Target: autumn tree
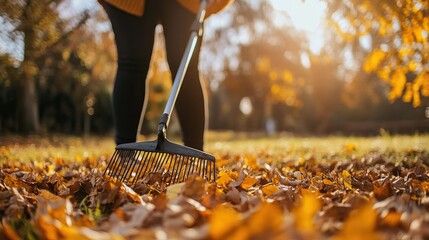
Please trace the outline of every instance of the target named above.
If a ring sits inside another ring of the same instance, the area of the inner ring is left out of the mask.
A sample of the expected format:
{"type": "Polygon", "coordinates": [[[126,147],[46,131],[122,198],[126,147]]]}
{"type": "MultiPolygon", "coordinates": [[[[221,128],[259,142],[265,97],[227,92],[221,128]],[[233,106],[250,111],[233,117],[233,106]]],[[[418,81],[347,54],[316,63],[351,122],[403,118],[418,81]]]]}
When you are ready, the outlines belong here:
{"type": "Polygon", "coordinates": [[[17,83],[17,108],[18,130],[22,132],[33,132],[39,130],[38,96],[36,84],[41,74],[39,64],[47,52],[67,38],[88,19],[89,15],[85,12],[81,12],[64,17],[67,8],[66,6],[71,2],[67,0],[44,0],[40,1],[28,0],[17,1],[5,0],[0,0],[0,17],[5,24],[10,27],[1,29],[2,36],[11,45],[18,45],[22,49],[17,53],[18,57],[17,69],[18,75],[16,79],[17,83]]]}
{"type": "MultiPolygon", "coordinates": [[[[212,91],[212,101],[219,112],[227,111],[231,113],[222,113],[230,117],[232,113],[235,118],[240,118],[238,108],[240,102],[244,97],[248,98],[253,106],[253,111],[250,117],[252,130],[260,130],[266,122],[273,119],[273,106],[279,104],[290,107],[298,107],[300,103],[297,92],[299,82],[303,82],[305,71],[300,61],[300,56],[305,50],[306,42],[301,34],[291,26],[277,26],[273,24],[271,16],[274,10],[270,3],[266,1],[236,1],[222,19],[229,22],[223,26],[218,28],[216,32],[207,34],[205,44],[206,48],[203,55],[203,65],[204,67],[204,57],[215,57],[209,61],[207,66],[203,68],[207,78],[211,79],[212,91]],[[225,50],[219,52],[219,47],[225,50]],[[214,99],[217,97],[223,100],[214,99]]],[[[222,121],[218,113],[212,113],[217,122],[222,121]]],[[[229,121],[225,119],[225,123],[229,121]]]]}
{"type": "Polygon", "coordinates": [[[385,81],[391,88],[388,97],[391,102],[401,98],[405,102],[411,102],[414,107],[421,105],[421,96],[429,98],[429,44],[428,40],[429,28],[429,2],[425,0],[386,0],[380,1],[358,0],[347,0],[339,1],[327,0],[331,25],[346,43],[355,44],[359,41],[367,41],[369,53],[363,63],[362,67],[365,72],[373,73],[379,78],[385,81]]]}

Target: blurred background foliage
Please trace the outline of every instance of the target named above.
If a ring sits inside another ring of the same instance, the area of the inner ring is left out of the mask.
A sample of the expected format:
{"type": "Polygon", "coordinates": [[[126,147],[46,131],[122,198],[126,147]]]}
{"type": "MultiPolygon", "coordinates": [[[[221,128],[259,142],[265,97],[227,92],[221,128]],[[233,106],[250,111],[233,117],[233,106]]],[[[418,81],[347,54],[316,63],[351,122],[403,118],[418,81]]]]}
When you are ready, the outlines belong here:
{"type": "MultiPolygon", "coordinates": [[[[309,12],[286,11],[292,4],[314,2],[310,0],[238,0],[225,11],[207,20],[200,66],[202,78],[207,87],[210,110],[209,129],[273,133],[286,131],[301,134],[373,134],[382,129],[397,133],[427,132],[429,128],[429,3],[425,0],[383,0],[375,2],[367,0],[329,0],[317,1],[323,14],[319,20],[309,12]],[[316,30],[321,34],[313,35],[296,24],[292,13],[317,21],[316,30]]],[[[112,33],[106,15],[96,1],[54,0],[0,0],[0,133],[26,133],[109,134],[112,130],[111,94],[116,65],[116,52],[112,33]]],[[[151,67],[148,77],[150,86],[149,103],[144,107],[145,117],[140,128],[143,134],[154,133],[170,89],[171,77],[165,57],[162,28],[158,26],[151,67]]],[[[172,127],[177,130],[177,124],[172,127]]]]}

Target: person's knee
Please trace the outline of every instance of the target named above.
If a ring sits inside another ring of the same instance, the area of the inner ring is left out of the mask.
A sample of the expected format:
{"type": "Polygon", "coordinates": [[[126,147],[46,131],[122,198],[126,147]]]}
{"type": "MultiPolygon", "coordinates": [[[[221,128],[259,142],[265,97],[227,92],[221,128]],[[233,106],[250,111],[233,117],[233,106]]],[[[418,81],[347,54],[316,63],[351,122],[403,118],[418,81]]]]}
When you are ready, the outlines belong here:
{"type": "Polygon", "coordinates": [[[149,67],[150,61],[150,59],[145,59],[144,57],[138,56],[121,56],[123,57],[118,57],[117,64],[118,62],[118,69],[122,70],[122,71],[143,72],[147,72],[149,67]]]}

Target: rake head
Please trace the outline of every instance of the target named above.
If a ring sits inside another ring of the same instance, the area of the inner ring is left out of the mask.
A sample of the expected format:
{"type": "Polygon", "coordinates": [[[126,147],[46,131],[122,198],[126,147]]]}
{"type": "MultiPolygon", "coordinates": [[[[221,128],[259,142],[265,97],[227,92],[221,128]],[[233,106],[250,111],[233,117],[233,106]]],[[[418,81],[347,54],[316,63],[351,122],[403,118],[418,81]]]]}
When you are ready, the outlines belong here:
{"type": "Polygon", "coordinates": [[[153,173],[160,172],[170,174],[166,181],[167,185],[185,181],[191,175],[195,173],[209,181],[214,181],[216,178],[215,157],[199,150],[176,144],[164,139],[161,145],[157,140],[148,142],[130,143],[118,145],[104,173],[104,174],[117,179],[123,182],[127,182],[133,184],[139,180],[143,179],[153,173]]]}

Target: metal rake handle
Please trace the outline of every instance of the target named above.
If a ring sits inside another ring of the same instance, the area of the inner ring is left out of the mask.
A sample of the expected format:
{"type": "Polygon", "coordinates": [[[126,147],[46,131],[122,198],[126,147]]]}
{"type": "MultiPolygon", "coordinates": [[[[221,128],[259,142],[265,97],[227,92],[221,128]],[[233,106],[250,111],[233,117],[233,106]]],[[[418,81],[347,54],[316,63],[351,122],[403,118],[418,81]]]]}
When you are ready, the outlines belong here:
{"type": "Polygon", "coordinates": [[[169,124],[173,109],[181,87],[182,83],[197,43],[198,39],[203,33],[203,25],[206,12],[207,0],[202,0],[195,20],[191,27],[191,34],[189,39],[187,45],[185,52],[183,56],[173,83],[171,91],[158,127],[158,139],[162,138],[163,139],[165,138],[167,129],[169,124]]]}

